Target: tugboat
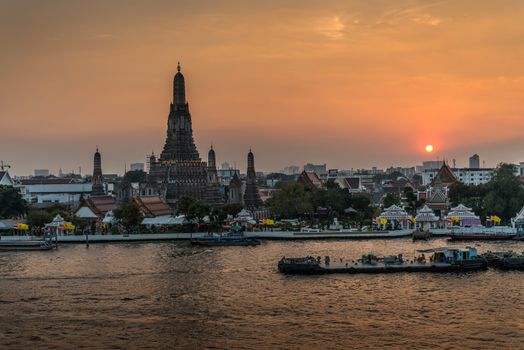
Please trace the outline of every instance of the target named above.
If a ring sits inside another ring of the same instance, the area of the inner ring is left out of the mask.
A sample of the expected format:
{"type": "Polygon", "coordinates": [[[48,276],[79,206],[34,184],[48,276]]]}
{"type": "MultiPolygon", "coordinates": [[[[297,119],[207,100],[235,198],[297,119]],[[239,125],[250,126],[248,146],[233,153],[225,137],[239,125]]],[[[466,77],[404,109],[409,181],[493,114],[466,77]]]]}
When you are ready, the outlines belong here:
{"type": "Polygon", "coordinates": [[[246,237],[241,233],[231,233],[223,235],[216,235],[212,234],[205,236],[191,239],[191,245],[210,246],[253,246],[260,245],[260,241],[256,238],[246,237]]]}
{"type": "Polygon", "coordinates": [[[478,256],[475,248],[468,248],[463,249],[443,248],[424,250],[418,250],[422,253],[433,253],[428,263],[424,254],[422,254],[410,261],[405,261],[402,255],[379,257],[372,254],[365,255],[356,261],[343,261],[343,260],[331,262],[330,257],[325,257],[324,262],[322,262],[320,257],[315,258],[310,256],[302,258],[289,258],[283,257],[278,264],[278,268],[281,273],[290,274],[313,274],[346,273],[354,274],[359,273],[382,273],[405,272],[454,272],[482,270],[487,268],[487,260],[478,256]]]}

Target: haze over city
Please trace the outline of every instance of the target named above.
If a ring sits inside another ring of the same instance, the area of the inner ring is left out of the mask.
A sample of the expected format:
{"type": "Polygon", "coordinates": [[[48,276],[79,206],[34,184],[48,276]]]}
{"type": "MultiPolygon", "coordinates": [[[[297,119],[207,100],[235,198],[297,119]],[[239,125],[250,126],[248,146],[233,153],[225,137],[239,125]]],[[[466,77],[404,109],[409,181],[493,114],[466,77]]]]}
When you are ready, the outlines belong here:
{"type": "Polygon", "coordinates": [[[194,135],[202,159],[213,143],[219,163],[227,161],[245,170],[245,155],[251,146],[257,158],[257,170],[277,170],[291,164],[302,165],[308,162],[321,162],[337,168],[401,165],[410,165],[439,158],[457,159],[457,165],[465,165],[469,156],[478,152],[489,167],[501,162],[523,162],[524,102],[524,2],[513,0],[500,1],[300,1],[230,2],[196,1],[185,3],[170,1],[0,1],[0,115],[2,123],[1,158],[11,164],[13,174],[30,174],[34,168],[77,170],[80,165],[86,174],[92,171],[92,155],[98,144],[103,154],[104,172],[123,172],[124,163],[143,162],[151,149],[160,154],[164,141],[173,77],[179,60],[186,78],[187,96],[192,111],[194,135]],[[432,154],[423,151],[427,144],[435,146],[432,154]]]}

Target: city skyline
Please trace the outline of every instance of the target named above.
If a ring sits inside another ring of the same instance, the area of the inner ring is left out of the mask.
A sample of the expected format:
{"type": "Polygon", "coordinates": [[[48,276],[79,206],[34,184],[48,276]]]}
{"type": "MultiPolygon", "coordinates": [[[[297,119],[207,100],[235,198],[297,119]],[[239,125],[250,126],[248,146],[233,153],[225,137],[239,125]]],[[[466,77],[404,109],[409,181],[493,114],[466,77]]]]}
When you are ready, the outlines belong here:
{"type": "Polygon", "coordinates": [[[246,6],[239,2],[182,4],[165,1],[150,3],[116,1],[84,3],[59,1],[48,4],[29,2],[0,2],[0,52],[2,56],[0,92],[0,114],[3,126],[0,158],[12,165],[12,174],[27,175],[37,168],[72,170],[81,166],[84,173],[92,173],[92,154],[99,145],[105,173],[123,172],[124,164],[143,162],[152,149],[159,155],[164,140],[171,82],[179,59],[187,79],[188,99],[193,115],[195,141],[202,160],[213,143],[219,164],[226,161],[245,171],[247,151],[252,147],[257,159],[257,171],[275,171],[292,164],[326,163],[333,168],[412,166],[427,160],[457,159],[457,165],[467,165],[468,157],[477,152],[489,167],[501,162],[522,162],[524,112],[524,69],[519,63],[524,55],[523,34],[524,4],[517,1],[488,2],[430,2],[414,1],[366,3],[341,1],[323,2],[270,2],[246,6]],[[426,143],[435,146],[434,154],[424,154],[426,143]]]}

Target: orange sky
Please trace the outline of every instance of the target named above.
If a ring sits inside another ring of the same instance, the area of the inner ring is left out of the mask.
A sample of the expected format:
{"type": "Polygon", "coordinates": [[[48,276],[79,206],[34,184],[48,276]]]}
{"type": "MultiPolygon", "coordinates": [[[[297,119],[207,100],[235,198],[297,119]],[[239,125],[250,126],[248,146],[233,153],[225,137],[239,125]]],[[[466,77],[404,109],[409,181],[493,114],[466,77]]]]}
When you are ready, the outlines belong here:
{"type": "Polygon", "coordinates": [[[123,172],[124,163],[143,162],[150,151],[160,152],[164,142],[173,76],[178,59],[183,65],[197,146],[204,160],[211,142],[215,147],[218,162],[227,161],[245,169],[248,147],[254,148],[257,170],[276,170],[291,164],[302,165],[307,162],[325,162],[332,168],[352,168],[373,166],[414,165],[424,160],[456,158],[459,166],[465,165],[469,156],[477,152],[489,167],[501,161],[524,162],[524,2],[519,0],[471,1],[212,1],[16,1],[0,0],[0,159],[11,163],[15,174],[29,174],[36,168],[91,170],[93,149],[98,145],[102,151],[104,172],[123,172]],[[436,146],[431,157],[422,152],[427,142],[436,146]]]}

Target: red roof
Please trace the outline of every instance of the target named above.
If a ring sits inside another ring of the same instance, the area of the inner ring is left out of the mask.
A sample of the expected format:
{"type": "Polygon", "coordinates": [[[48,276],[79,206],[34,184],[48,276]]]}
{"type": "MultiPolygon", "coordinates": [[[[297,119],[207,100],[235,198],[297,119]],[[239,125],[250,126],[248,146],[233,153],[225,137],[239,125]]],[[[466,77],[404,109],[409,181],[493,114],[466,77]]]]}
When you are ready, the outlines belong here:
{"type": "Polygon", "coordinates": [[[345,180],[350,189],[359,189],[360,187],[360,178],[358,177],[347,177],[349,178],[345,178],[345,180]]]}
{"type": "Polygon", "coordinates": [[[138,196],[133,199],[138,206],[140,210],[145,217],[154,217],[166,215],[172,215],[173,211],[170,206],[166,203],[158,196],[138,196]]]}
{"type": "Polygon", "coordinates": [[[110,196],[102,196],[98,197],[91,197],[86,199],[82,202],[81,206],[86,206],[90,208],[98,217],[103,217],[109,211],[117,209],[118,207],[116,200],[110,196]]]}
{"type": "Polygon", "coordinates": [[[299,177],[298,181],[303,183],[303,185],[307,188],[313,189],[314,188],[320,189],[324,186],[323,185],[319,177],[318,176],[315,172],[309,172],[303,171],[299,177]]]}

